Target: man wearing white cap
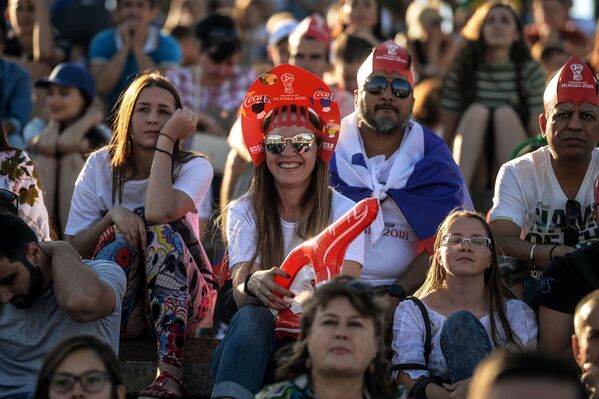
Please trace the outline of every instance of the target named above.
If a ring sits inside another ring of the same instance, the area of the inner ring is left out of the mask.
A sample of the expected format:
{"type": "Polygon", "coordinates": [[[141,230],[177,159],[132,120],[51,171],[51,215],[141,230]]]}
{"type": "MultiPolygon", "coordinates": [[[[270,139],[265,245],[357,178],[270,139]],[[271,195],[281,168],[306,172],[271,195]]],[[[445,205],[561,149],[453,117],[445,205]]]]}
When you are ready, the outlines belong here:
{"type": "Polygon", "coordinates": [[[381,210],[371,228],[366,231],[365,263],[362,272],[362,278],[378,286],[389,286],[400,293],[399,284],[409,293],[419,287],[428,268],[428,256],[432,251],[436,230],[439,224],[452,209],[458,206],[472,207],[471,199],[460,172],[443,140],[427,129],[410,119],[414,102],[413,92],[414,78],[411,58],[407,51],[391,40],[377,46],[360,67],[357,76],[358,88],[355,92],[356,112],[343,119],[338,146],[331,162],[332,186],[343,194],[355,201],[368,197],[379,198],[381,210]]]}
{"type": "MultiPolygon", "coordinates": [[[[553,258],[567,254],[585,242],[598,237],[597,224],[593,218],[593,182],[599,171],[599,151],[595,147],[599,139],[599,101],[597,80],[585,62],[577,56],[572,56],[547,85],[544,94],[544,113],[539,116],[540,127],[549,145],[504,164],[498,173],[491,215],[491,227],[498,243],[506,255],[518,259],[532,269],[543,269],[553,258]]],[[[546,289],[542,281],[539,289],[546,289]]],[[[539,339],[542,346],[544,337],[539,339]]]]}

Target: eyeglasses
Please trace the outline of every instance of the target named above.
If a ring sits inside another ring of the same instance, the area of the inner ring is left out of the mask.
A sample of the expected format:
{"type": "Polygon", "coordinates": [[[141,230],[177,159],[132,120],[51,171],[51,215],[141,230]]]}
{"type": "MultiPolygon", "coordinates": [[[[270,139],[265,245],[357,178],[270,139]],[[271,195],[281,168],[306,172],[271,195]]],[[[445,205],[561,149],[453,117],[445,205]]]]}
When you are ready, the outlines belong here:
{"type": "Polygon", "coordinates": [[[412,90],[410,83],[408,81],[401,79],[394,79],[390,81],[386,78],[382,76],[370,76],[366,81],[364,85],[365,90],[369,93],[373,95],[378,95],[383,94],[390,82],[392,91],[396,96],[403,99],[407,98],[410,94],[412,90]]]}
{"type": "Polygon", "coordinates": [[[0,189],[0,201],[3,203],[0,205],[0,209],[3,208],[8,207],[10,211],[17,215],[18,211],[18,195],[8,190],[4,189],[0,189]]]}
{"type": "Polygon", "coordinates": [[[482,236],[466,238],[458,235],[451,234],[443,236],[443,245],[452,246],[456,246],[467,242],[473,247],[477,247],[481,248],[484,247],[491,248],[491,239],[488,237],[482,237],[482,236]]]}
{"type": "Polygon", "coordinates": [[[97,393],[102,389],[106,382],[110,380],[110,375],[106,372],[92,370],[78,376],[68,373],[56,373],[51,376],[49,385],[50,389],[57,393],[67,393],[71,391],[78,380],[84,391],[88,393],[97,393]]]}
{"type": "Polygon", "coordinates": [[[293,149],[296,153],[300,154],[308,152],[311,148],[315,141],[315,136],[307,133],[301,133],[303,134],[298,134],[290,138],[275,134],[267,135],[264,139],[264,143],[266,148],[271,154],[276,155],[281,154],[284,150],[289,140],[293,149]]]}
{"type": "Polygon", "coordinates": [[[577,245],[579,242],[579,236],[580,232],[579,228],[576,223],[578,218],[581,214],[581,207],[580,203],[575,200],[568,199],[566,203],[565,212],[565,223],[562,230],[563,232],[563,241],[564,245],[573,246],[577,245]]]}

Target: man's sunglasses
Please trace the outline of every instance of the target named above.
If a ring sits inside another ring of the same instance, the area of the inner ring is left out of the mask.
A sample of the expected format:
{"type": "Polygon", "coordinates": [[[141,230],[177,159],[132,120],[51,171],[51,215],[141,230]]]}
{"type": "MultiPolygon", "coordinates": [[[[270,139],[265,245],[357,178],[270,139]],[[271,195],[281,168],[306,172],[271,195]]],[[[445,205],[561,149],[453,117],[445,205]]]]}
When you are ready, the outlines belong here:
{"type": "Polygon", "coordinates": [[[290,138],[275,134],[265,136],[264,140],[264,144],[266,148],[271,154],[276,155],[281,154],[284,150],[288,142],[291,142],[291,146],[295,153],[301,154],[308,152],[311,148],[315,141],[315,135],[307,133],[303,133],[301,134],[297,134],[290,138]]]}
{"type": "Polygon", "coordinates": [[[0,189],[0,209],[8,210],[15,214],[19,213],[18,212],[18,195],[8,190],[4,189],[0,189]]]}
{"type": "Polygon", "coordinates": [[[386,78],[382,76],[370,76],[366,81],[364,85],[365,90],[369,93],[373,95],[379,95],[383,93],[386,89],[390,82],[391,86],[391,89],[395,96],[403,99],[407,98],[410,94],[412,90],[411,86],[409,82],[405,80],[396,78],[390,81],[386,78]]]}
{"type": "Polygon", "coordinates": [[[563,229],[564,245],[573,246],[577,245],[579,242],[579,237],[580,231],[576,223],[577,219],[581,214],[581,207],[580,203],[574,200],[569,200],[566,202],[565,213],[565,223],[563,229]]]}

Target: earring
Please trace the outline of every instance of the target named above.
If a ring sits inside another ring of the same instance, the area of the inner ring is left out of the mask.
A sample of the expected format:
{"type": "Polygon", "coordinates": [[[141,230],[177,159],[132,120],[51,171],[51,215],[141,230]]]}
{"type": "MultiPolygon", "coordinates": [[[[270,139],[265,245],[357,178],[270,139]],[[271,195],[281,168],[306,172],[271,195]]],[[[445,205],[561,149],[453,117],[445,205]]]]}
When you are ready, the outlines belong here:
{"type": "Polygon", "coordinates": [[[307,369],[311,369],[312,365],[311,358],[309,357],[307,357],[305,363],[306,370],[307,369]]]}

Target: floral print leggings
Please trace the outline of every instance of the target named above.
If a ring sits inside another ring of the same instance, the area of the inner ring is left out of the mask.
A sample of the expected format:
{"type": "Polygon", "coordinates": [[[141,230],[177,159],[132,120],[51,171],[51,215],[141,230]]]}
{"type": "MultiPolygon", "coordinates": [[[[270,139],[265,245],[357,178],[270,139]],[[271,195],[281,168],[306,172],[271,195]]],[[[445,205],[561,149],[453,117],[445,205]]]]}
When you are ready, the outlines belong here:
{"type": "Polygon", "coordinates": [[[197,323],[210,313],[211,302],[214,298],[211,287],[201,273],[179,234],[168,224],[147,226],[147,247],[142,254],[133,249],[127,242],[116,226],[112,226],[102,233],[93,257],[112,260],[121,266],[127,275],[127,286],[123,300],[121,326],[121,335],[135,335],[143,331],[144,321],[152,327],[156,334],[159,359],[159,364],[166,363],[181,368],[183,361],[183,350],[186,336],[191,326],[197,323]]]}

